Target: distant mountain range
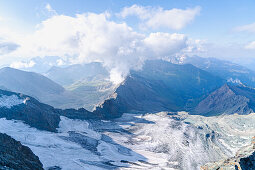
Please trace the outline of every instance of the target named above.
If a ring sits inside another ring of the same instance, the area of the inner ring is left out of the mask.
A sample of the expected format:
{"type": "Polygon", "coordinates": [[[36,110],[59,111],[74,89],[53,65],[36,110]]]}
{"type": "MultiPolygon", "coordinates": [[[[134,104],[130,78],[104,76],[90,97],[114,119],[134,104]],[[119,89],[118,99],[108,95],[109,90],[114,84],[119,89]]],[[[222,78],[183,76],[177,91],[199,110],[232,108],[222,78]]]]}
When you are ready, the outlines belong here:
{"type": "Polygon", "coordinates": [[[223,61],[214,59],[203,59],[195,56],[193,63],[196,60],[208,61],[206,62],[200,63],[200,69],[190,64],[182,64],[192,60],[192,58],[186,59],[182,58],[182,62],[178,64],[172,64],[172,62],[156,60],[146,62],[142,70],[138,71],[132,71],[130,75],[126,79],[116,90],[112,97],[102,103],[97,107],[95,112],[106,112],[115,115],[127,112],[146,112],[171,111],[179,111],[183,110],[188,111],[194,114],[199,114],[207,116],[211,116],[223,114],[232,114],[236,113],[243,114],[248,114],[254,111],[254,103],[255,91],[252,87],[254,84],[253,79],[254,73],[250,70],[238,65],[223,61]]]}
{"type": "Polygon", "coordinates": [[[47,77],[51,79],[61,85],[74,96],[77,96],[81,101],[78,106],[83,107],[90,110],[93,110],[94,106],[99,103],[103,101],[113,92],[114,88],[113,84],[109,80],[109,74],[107,70],[103,67],[101,63],[90,63],[81,65],[77,64],[66,67],[53,67],[44,74],[47,77]]]}
{"type": "Polygon", "coordinates": [[[44,96],[51,95],[58,95],[64,92],[64,88],[53,81],[39,74],[32,72],[21,71],[21,70],[20,70],[7,67],[0,69],[0,86],[5,87],[5,88],[15,92],[21,92],[28,95],[38,98],[44,98],[44,96]]]}
{"type": "Polygon", "coordinates": [[[89,81],[93,81],[93,79],[104,79],[108,78],[109,74],[107,70],[103,67],[101,63],[90,63],[88,64],[84,64],[82,65],[78,64],[65,67],[57,67],[55,66],[48,70],[44,75],[52,80],[57,83],[65,87],[68,87],[75,83],[75,82],[85,80],[89,81]]]}
{"type": "Polygon", "coordinates": [[[184,56],[180,56],[182,57],[174,57],[170,59],[170,63],[171,62],[178,64],[191,64],[201,69],[220,77],[226,80],[230,83],[237,84],[242,84],[255,88],[255,71],[249,69],[243,66],[233,63],[229,61],[220,60],[215,58],[206,58],[195,56],[190,57],[184,56]]]}
{"type": "MultiPolygon", "coordinates": [[[[0,89],[26,94],[33,97],[42,102],[53,106],[59,108],[63,109],[68,108],[79,108],[84,107],[92,110],[95,105],[100,102],[104,100],[104,95],[107,95],[108,89],[111,89],[111,84],[108,82],[104,82],[103,79],[98,79],[94,77],[96,81],[87,79],[78,80],[80,82],[72,82],[75,84],[70,84],[70,87],[66,89],[57,83],[50,79],[40,74],[32,72],[23,71],[16,69],[6,67],[1,69],[0,70],[0,89]],[[80,83],[81,85],[77,84],[80,83]]],[[[64,74],[58,74],[66,76],[61,76],[67,78],[68,74],[62,70],[60,72],[64,74]]],[[[70,72],[69,76],[72,77],[71,75],[76,75],[79,73],[74,72],[70,72]]],[[[79,75],[87,74],[81,70],[79,75]]],[[[58,77],[56,74],[55,76],[57,79],[58,77]]]]}
{"type": "Polygon", "coordinates": [[[194,114],[199,114],[208,116],[212,115],[240,113],[241,114],[247,114],[254,111],[254,94],[253,89],[248,87],[253,87],[253,77],[255,74],[250,70],[232,63],[210,58],[207,59],[198,57],[182,57],[171,61],[155,60],[147,61],[141,70],[136,71],[132,70],[126,80],[117,87],[115,87],[106,79],[109,75],[100,63],[94,63],[83,65],[75,65],[64,68],[53,67],[46,74],[49,78],[36,73],[22,71],[10,68],[4,68],[0,70],[0,85],[1,89],[23,93],[36,98],[41,102],[63,109],[70,108],[85,108],[91,111],[94,105],[99,104],[93,113],[107,115],[112,118],[119,117],[122,113],[129,112],[140,113],[166,111],[179,111],[183,110],[188,111],[194,114]],[[65,88],[49,79],[51,78],[65,86],[65,88]]]}

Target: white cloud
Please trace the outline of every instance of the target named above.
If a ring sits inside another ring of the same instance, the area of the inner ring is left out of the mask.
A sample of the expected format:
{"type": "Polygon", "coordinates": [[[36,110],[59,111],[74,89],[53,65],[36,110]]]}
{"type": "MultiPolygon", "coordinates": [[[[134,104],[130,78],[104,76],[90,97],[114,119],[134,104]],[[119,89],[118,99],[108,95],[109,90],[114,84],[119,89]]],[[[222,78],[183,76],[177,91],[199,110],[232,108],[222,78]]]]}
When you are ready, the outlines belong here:
{"type": "Polygon", "coordinates": [[[244,47],[247,49],[255,49],[255,41],[251,42],[244,47]]]}
{"type": "Polygon", "coordinates": [[[250,32],[254,33],[255,31],[255,23],[250,24],[237,27],[233,30],[237,31],[242,32],[244,31],[246,32],[250,32]]]}
{"type": "Polygon", "coordinates": [[[173,34],[157,32],[158,33],[152,33],[144,40],[145,44],[146,45],[148,50],[150,49],[152,52],[151,54],[159,57],[163,57],[173,55],[173,54],[181,52],[181,50],[187,47],[187,37],[183,34],[173,34]]]}
{"type": "MultiPolygon", "coordinates": [[[[124,77],[128,74],[130,69],[140,69],[145,60],[173,55],[181,52],[188,47],[187,43],[188,39],[185,35],[181,34],[157,33],[152,33],[148,36],[136,32],[125,23],[117,23],[110,20],[110,15],[106,13],[97,14],[93,13],[85,13],[73,17],[62,15],[55,15],[44,21],[39,25],[37,27],[35,32],[25,36],[17,36],[16,41],[19,46],[15,51],[4,56],[6,59],[9,55],[20,61],[29,61],[29,59],[36,57],[56,56],[61,57],[55,62],[57,65],[94,62],[102,62],[104,66],[108,69],[111,74],[110,78],[113,82],[118,83],[122,81],[124,77]]],[[[17,62],[12,63],[12,67],[18,68],[25,67],[23,68],[33,67],[35,63],[27,62],[17,62]]]]}
{"type": "Polygon", "coordinates": [[[150,11],[154,10],[156,12],[157,10],[150,7],[147,7],[139,6],[135,4],[136,5],[130,6],[132,7],[127,7],[123,8],[123,9],[119,15],[123,18],[125,18],[129,16],[136,16],[140,18],[141,19],[145,20],[151,17],[151,15],[150,11]]]}
{"type": "Polygon", "coordinates": [[[29,68],[33,67],[36,63],[35,62],[31,60],[32,61],[26,62],[20,62],[22,61],[17,62],[13,62],[10,66],[10,67],[18,69],[29,68]]]}
{"type": "Polygon", "coordinates": [[[136,16],[141,20],[144,22],[142,23],[143,27],[146,27],[155,29],[163,27],[172,29],[177,30],[179,30],[183,28],[188,24],[193,21],[196,16],[200,13],[201,8],[199,7],[192,8],[188,8],[184,10],[182,9],[178,9],[174,8],[169,10],[165,10],[161,8],[144,7],[142,6],[134,5],[130,7],[125,7],[119,15],[123,18],[125,18],[129,16],[136,16]]]}

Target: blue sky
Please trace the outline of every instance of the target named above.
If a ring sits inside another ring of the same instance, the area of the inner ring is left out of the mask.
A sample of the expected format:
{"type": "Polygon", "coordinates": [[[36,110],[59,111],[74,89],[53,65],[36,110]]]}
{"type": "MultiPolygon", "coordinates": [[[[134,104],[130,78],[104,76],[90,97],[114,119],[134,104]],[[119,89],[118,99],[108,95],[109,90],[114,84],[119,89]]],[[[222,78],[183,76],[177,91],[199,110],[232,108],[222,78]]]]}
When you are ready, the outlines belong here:
{"type": "MultiPolygon", "coordinates": [[[[188,26],[178,32],[183,33],[195,38],[207,39],[216,42],[225,42],[227,43],[245,41],[252,41],[255,37],[254,35],[237,33],[233,31],[235,27],[248,24],[255,22],[255,1],[251,0],[234,1],[232,0],[216,0],[212,1],[202,0],[134,0],[130,1],[124,0],[97,0],[93,1],[87,0],[75,0],[71,1],[67,0],[53,0],[49,1],[39,0],[0,0],[0,16],[4,17],[8,17],[12,19],[14,23],[9,23],[14,27],[19,27],[20,30],[29,31],[34,28],[35,25],[48,17],[43,14],[44,7],[48,3],[60,14],[72,16],[78,13],[91,12],[100,13],[106,11],[116,13],[126,6],[131,6],[134,4],[145,6],[161,7],[165,9],[179,8],[184,9],[199,6],[201,7],[200,15],[188,26]]],[[[128,23],[136,28],[136,24],[132,20],[128,23]]],[[[174,32],[172,30],[166,29],[162,31],[174,32]]]]}
{"type": "MultiPolygon", "coordinates": [[[[64,24],[68,19],[59,16],[65,16],[72,17],[73,20],[80,21],[75,14],[86,14],[89,12],[97,15],[102,14],[109,13],[110,17],[105,15],[106,19],[106,24],[116,23],[116,30],[118,25],[124,23],[136,33],[141,35],[135,37],[132,42],[140,41],[147,42],[147,46],[142,48],[147,48],[148,44],[157,46],[155,38],[159,41],[167,42],[165,46],[171,50],[158,51],[154,48],[154,55],[173,55],[188,50],[180,41],[191,44],[192,48],[198,50],[192,54],[197,54],[206,57],[214,57],[229,60],[247,65],[254,61],[255,53],[255,0],[247,0],[238,1],[230,0],[138,0],[95,0],[91,1],[87,0],[50,0],[46,1],[42,0],[0,0],[0,58],[2,61],[1,65],[11,64],[15,61],[28,61],[37,56],[42,57],[53,55],[60,56],[61,60],[72,61],[68,57],[75,55],[80,56],[74,60],[84,62],[99,60],[108,63],[105,59],[100,58],[98,54],[91,53],[91,48],[80,54],[81,47],[74,52],[67,51],[66,53],[51,52],[60,50],[59,49],[48,47],[46,44],[50,44],[51,40],[44,39],[44,37],[34,36],[34,32],[38,31],[41,35],[47,30],[54,28],[54,26],[48,24],[42,25],[46,21],[53,21],[54,16],[56,21],[64,24]],[[37,55],[37,51],[33,51],[34,56],[27,51],[24,53],[11,53],[9,49],[14,49],[15,43],[23,52],[29,48],[37,48],[41,51],[37,55]],[[128,14],[124,16],[123,12],[123,8],[127,8],[128,14]],[[156,16],[163,16],[162,20],[158,22],[156,16]],[[172,44],[178,39],[178,48],[172,44]],[[41,49],[48,49],[44,54],[41,49]],[[165,14],[173,12],[174,16],[165,14]],[[36,43],[36,47],[28,46],[36,43]],[[87,56],[95,55],[93,59],[87,56]],[[184,20],[181,22],[177,21],[180,18],[184,20]],[[176,38],[175,34],[181,34],[176,38]],[[131,11],[133,6],[136,10],[131,11]],[[179,10],[176,15],[175,9],[179,10]],[[10,29],[12,32],[6,34],[10,29]],[[13,35],[20,38],[16,39],[13,35]],[[152,33],[161,33],[156,35],[152,33]],[[167,38],[171,39],[170,43],[167,38]],[[185,34],[185,38],[181,37],[185,34]],[[38,42],[34,42],[36,38],[38,42]],[[26,35],[26,38],[21,37],[26,35]],[[27,39],[23,41],[20,39],[27,39]],[[43,39],[44,44],[41,43],[43,39]],[[1,54],[1,47],[3,52],[1,54]]],[[[65,35],[68,40],[76,37],[69,37],[74,34],[86,34],[92,30],[71,33],[70,29],[58,37],[65,35]]],[[[116,45],[110,48],[108,42],[106,46],[99,46],[102,48],[109,48],[104,55],[117,55],[111,51],[116,50],[116,45]]],[[[131,55],[143,55],[144,59],[147,54],[135,53],[131,55]]],[[[50,30],[53,39],[55,34],[54,30],[50,30]]],[[[118,36],[118,32],[124,32],[119,30],[111,37],[118,36]]],[[[104,37],[106,41],[112,42],[111,38],[104,37]]],[[[119,63],[119,58],[123,58],[126,56],[121,56],[115,61],[119,63]]],[[[125,44],[126,40],[121,39],[121,43],[125,44]]],[[[130,34],[126,38],[129,43],[130,34]]],[[[100,50],[98,44],[95,44],[96,48],[100,50]]],[[[125,48],[121,44],[119,49],[125,48]]],[[[97,22],[100,17],[98,17],[94,20],[97,22]]],[[[62,31],[66,28],[57,28],[62,31]]],[[[57,46],[60,40],[53,45],[57,46]]],[[[71,27],[77,29],[78,25],[71,27]]],[[[100,33],[101,36],[102,30],[98,30],[100,33]]],[[[111,63],[109,67],[115,65],[111,63]]],[[[88,22],[84,20],[83,24],[88,22]]],[[[124,26],[123,29],[128,29],[124,26]]],[[[109,32],[104,33],[109,35],[109,32]]],[[[89,41],[85,38],[84,41],[89,41]]]]}

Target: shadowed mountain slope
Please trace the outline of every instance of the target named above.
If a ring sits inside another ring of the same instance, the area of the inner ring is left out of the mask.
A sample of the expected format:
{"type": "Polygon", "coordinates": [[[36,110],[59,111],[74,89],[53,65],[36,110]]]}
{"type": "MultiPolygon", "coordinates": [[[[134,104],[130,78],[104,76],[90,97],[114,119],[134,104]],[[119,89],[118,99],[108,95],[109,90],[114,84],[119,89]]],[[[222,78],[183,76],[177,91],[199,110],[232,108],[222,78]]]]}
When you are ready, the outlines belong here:
{"type": "Polygon", "coordinates": [[[177,65],[169,62],[158,60],[151,61],[147,61],[141,71],[132,71],[130,75],[126,79],[116,90],[112,97],[107,100],[96,108],[94,112],[98,113],[111,114],[113,117],[124,112],[149,112],[168,111],[189,110],[194,107],[211,92],[215,90],[224,84],[224,80],[207,72],[197,68],[192,65],[177,65]]]}
{"type": "Polygon", "coordinates": [[[225,85],[213,92],[207,97],[199,103],[197,107],[192,111],[192,113],[207,116],[212,116],[224,114],[232,114],[236,113],[241,114],[248,114],[254,112],[255,108],[255,90],[251,88],[243,86],[239,86],[229,85],[225,84],[225,85]]]}

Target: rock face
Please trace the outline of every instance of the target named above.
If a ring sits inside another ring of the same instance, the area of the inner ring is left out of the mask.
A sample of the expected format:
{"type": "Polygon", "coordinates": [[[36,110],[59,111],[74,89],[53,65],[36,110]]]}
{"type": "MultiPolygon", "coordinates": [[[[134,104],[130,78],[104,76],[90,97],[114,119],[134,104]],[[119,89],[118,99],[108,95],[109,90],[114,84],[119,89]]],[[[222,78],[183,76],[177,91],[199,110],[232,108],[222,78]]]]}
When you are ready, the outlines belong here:
{"type": "Polygon", "coordinates": [[[246,157],[240,158],[240,162],[239,160],[240,167],[244,170],[254,170],[255,168],[255,150],[252,154],[246,157]]]}
{"type": "Polygon", "coordinates": [[[118,116],[120,113],[129,112],[151,112],[166,111],[189,110],[198,104],[201,99],[224,84],[223,80],[191,65],[177,65],[169,62],[158,60],[153,61],[147,61],[141,71],[132,71],[130,76],[118,87],[112,97],[97,107],[94,113],[104,112],[112,115],[112,117],[118,116]]]}
{"type": "Polygon", "coordinates": [[[229,85],[225,84],[220,88],[213,92],[207,97],[199,103],[197,107],[192,111],[192,113],[207,116],[212,116],[224,114],[232,114],[236,113],[241,114],[248,114],[254,112],[254,102],[255,90],[252,89],[247,87],[241,86],[237,86],[229,85]]]}
{"type": "Polygon", "coordinates": [[[43,166],[38,157],[35,155],[33,153],[28,147],[24,146],[19,142],[13,139],[9,136],[5,134],[0,133],[0,169],[8,170],[9,169],[15,169],[32,170],[43,170],[43,166]]]}

